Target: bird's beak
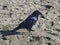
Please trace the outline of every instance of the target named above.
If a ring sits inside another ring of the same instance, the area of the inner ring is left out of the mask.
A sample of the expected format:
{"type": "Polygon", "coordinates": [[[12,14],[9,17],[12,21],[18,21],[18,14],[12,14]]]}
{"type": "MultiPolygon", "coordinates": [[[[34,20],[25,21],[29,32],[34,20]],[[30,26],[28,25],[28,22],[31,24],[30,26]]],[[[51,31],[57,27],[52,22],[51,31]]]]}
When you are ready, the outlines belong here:
{"type": "Polygon", "coordinates": [[[38,14],[42,17],[40,18],[44,18],[45,20],[45,17],[42,13],[38,14]]]}

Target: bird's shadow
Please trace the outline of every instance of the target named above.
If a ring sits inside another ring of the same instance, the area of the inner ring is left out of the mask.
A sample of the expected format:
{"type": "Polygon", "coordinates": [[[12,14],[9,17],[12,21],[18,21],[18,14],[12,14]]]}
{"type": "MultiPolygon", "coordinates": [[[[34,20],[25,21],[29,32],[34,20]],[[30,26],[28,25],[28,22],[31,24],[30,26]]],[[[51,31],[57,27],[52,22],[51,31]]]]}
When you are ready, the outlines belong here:
{"type": "Polygon", "coordinates": [[[10,31],[6,30],[8,31],[4,30],[0,30],[0,35],[4,36],[13,35],[19,35],[21,33],[19,32],[14,32],[10,31]]]}

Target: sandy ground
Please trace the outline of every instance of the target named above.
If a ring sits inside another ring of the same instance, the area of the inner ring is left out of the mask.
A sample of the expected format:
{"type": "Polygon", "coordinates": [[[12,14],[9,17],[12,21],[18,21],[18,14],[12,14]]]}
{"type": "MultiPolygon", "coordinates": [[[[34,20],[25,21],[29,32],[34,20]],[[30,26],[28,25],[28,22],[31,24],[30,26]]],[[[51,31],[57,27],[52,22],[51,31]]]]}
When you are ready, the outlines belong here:
{"type": "Polygon", "coordinates": [[[37,23],[31,28],[35,31],[33,32],[32,32],[31,36],[28,31],[25,29],[20,29],[16,32],[20,32],[22,34],[10,35],[6,36],[2,36],[1,32],[0,35],[0,45],[60,45],[60,0],[0,0],[0,31],[4,30],[2,31],[11,30],[18,26],[18,24],[19,24],[23,21],[31,14],[33,13],[31,12],[35,12],[33,11],[38,10],[42,13],[45,18],[42,18],[40,15],[38,20],[37,23]]]}

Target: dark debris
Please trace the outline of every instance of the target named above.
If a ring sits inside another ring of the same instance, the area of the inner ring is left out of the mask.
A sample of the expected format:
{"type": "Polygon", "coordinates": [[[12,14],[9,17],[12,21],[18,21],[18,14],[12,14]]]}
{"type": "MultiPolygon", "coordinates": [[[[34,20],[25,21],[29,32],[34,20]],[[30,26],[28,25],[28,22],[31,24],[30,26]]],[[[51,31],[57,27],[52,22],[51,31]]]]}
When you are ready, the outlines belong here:
{"type": "Polygon", "coordinates": [[[51,26],[55,25],[54,24],[53,20],[51,23],[51,26]]]}
{"type": "Polygon", "coordinates": [[[49,37],[45,37],[46,39],[51,40],[51,38],[49,37]]]}
{"type": "Polygon", "coordinates": [[[11,11],[9,14],[10,18],[11,17],[13,13],[11,11]]]}
{"type": "Polygon", "coordinates": [[[60,32],[60,29],[56,29],[56,31],[60,32]]]}
{"type": "Polygon", "coordinates": [[[7,5],[3,5],[3,10],[7,9],[7,5]]]}
{"type": "Polygon", "coordinates": [[[39,41],[40,39],[40,37],[38,36],[32,36],[33,39],[35,39],[35,41],[39,41]]]}
{"type": "Polygon", "coordinates": [[[51,45],[51,43],[47,43],[47,45],[51,45]]]}
{"type": "Polygon", "coordinates": [[[49,9],[54,6],[51,5],[41,5],[47,8],[48,9],[49,9]]]}
{"type": "Polygon", "coordinates": [[[48,33],[52,35],[57,36],[59,34],[49,32],[48,33]]]}

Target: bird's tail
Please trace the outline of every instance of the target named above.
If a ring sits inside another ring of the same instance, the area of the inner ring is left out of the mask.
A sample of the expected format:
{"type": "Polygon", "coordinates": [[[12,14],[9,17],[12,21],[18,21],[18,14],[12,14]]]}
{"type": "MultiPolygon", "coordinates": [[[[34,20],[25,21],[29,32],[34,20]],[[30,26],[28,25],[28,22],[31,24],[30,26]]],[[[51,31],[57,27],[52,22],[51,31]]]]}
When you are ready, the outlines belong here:
{"type": "Polygon", "coordinates": [[[12,32],[16,32],[17,30],[21,29],[21,26],[18,26],[12,30],[12,32]]]}

